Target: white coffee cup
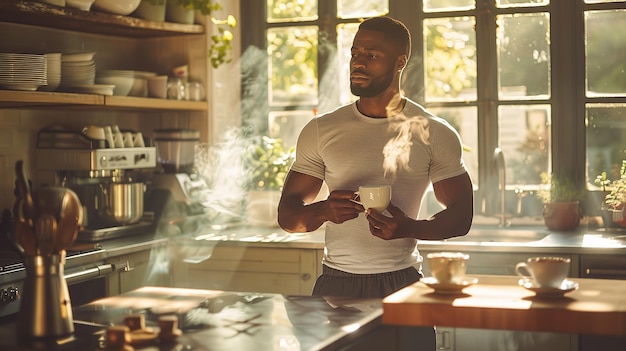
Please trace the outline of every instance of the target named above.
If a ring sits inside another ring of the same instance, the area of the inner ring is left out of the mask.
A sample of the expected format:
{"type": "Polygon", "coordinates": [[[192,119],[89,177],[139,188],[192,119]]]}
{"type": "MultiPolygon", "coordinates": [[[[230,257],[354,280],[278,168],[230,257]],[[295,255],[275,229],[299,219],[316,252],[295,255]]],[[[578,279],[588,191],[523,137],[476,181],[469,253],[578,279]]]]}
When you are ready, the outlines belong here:
{"type": "Polygon", "coordinates": [[[122,138],[124,146],[124,147],[128,148],[130,147],[134,147],[133,133],[129,132],[126,132],[122,133],[122,138]]]}
{"type": "Polygon", "coordinates": [[[384,212],[388,206],[390,202],[391,198],[391,186],[387,185],[381,186],[363,186],[359,187],[358,193],[360,201],[363,205],[365,209],[371,208],[380,212],[384,212]]]}
{"type": "Polygon", "coordinates": [[[105,139],[106,139],[109,148],[114,148],[115,146],[115,141],[113,137],[113,134],[111,126],[104,126],[105,139]]]}
{"type": "Polygon", "coordinates": [[[92,139],[101,140],[106,140],[105,130],[102,126],[92,125],[88,125],[83,128],[83,134],[92,139]]]}
{"type": "Polygon", "coordinates": [[[441,284],[460,284],[465,276],[467,269],[467,264],[469,259],[469,255],[461,252],[435,252],[427,254],[427,258],[430,266],[432,276],[441,284]]]}
{"type": "Polygon", "coordinates": [[[143,136],[141,132],[137,132],[133,134],[133,143],[134,147],[145,147],[145,144],[143,136]]]}
{"type": "Polygon", "coordinates": [[[516,274],[526,277],[532,281],[539,287],[554,288],[559,288],[568,275],[570,267],[570,259],[561,257],[532,257],[527,259],[527,261],[518,263],[516,266],[516,274]]]}

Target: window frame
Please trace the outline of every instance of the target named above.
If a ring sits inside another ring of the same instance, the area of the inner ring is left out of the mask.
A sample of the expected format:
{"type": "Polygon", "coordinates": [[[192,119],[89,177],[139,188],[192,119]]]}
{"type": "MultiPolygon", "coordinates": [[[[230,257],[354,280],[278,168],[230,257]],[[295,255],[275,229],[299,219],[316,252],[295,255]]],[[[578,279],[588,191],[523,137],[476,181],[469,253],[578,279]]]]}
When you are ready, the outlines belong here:
{"type": "MultiPolygon", "coordinates": [[[[404,73],[403,88],[408,97],[428,108],[445,107],[476,106],[478,113],[477,127],[479,172],[477,188],[479,196],[486,196],[488,185],[498,181],[492,165],[493,151],[498,145],[498,107],[506,105],[551,105],[551,171],[555,177],[566,176],[583,187],[588,181],[586,171],[586,105],[590,103],[626,103],[626,97],[587,97],[585,93],[585,67],[584,12],[589,10],[626,9],[626,2],[599,3],[587,4],[582,0],[551,0],[549,4],[540,6],[497,8],[494,0],[476,0],[476,8],[468,11],[423,12],[422,0],[412,1],[389,0],[389,15],[402,21],[408,26],[412,34],[413,57],[404,73]],[[422,20],[428,18],[475,15],[476,25],[477,65],[477,101],[426,102],[419,82],[424,82],[424,68],[415,57],[424,57],[422,20]],[[528,99],[500,100],[498,93],[496,26],[495,17],[502,14],[548,12],[550,17],[550,34],[551,80],[549,97],[545,99],[528,99]],[[416,82],[412,85],[407,81],[416,82]]],[[[249,45],[265,47],[265,32],[268,27],[290,26],[295,22],[269,23],[265,21],[266,0],[246,1],[246,7],[242,8],[242,51],[249,45]]],[[[318,25],[321,32],[327,32],[327,41],[336,45],[336,28],[339,23],[359,22],[355,19],[336,19],[336,2],[332,0],[318,0],[319,18],[314,21],[297,22],[303,25],[318,25]]],[[[331,63],[321,49],[318,57],[320,78],[331,63]]],[[[296,105],[284,109],[300,109],[296,105]]],[[[316,106],[303,106],[308,109],[316,109],[316,106]]]]}

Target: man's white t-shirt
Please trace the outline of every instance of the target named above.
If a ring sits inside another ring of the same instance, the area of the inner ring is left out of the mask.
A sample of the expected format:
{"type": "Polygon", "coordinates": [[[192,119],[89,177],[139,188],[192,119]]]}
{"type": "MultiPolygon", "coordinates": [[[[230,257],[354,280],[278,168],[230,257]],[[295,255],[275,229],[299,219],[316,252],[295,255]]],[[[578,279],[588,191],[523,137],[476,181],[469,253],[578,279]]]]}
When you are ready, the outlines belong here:
{"type": "MultiPolygon", "coordinates": [[[[358,190],[359,186],[376,185],[392,185],[392,202],[412,218],[417,218],[424,194],[429,184],[466,173],[462,157],[462,145],[458,133],[444,120],[434,116],[412,101],[408,100],[402,112],[389,118],[371,118],[361,114],[355,102],[313,119],[304,127],[299,137],[296,149],[296,158],[292,170],[324,180],[330,190],[358,190]]],[[[324,264],[332,268],[356,274],[375,274],[403,269],[421,263],[421,258],[417,249],[417,240],[408,238],[384,240],[371,234],[364,213],[357,218],[340,224],[326,223],[324,264]]]]}

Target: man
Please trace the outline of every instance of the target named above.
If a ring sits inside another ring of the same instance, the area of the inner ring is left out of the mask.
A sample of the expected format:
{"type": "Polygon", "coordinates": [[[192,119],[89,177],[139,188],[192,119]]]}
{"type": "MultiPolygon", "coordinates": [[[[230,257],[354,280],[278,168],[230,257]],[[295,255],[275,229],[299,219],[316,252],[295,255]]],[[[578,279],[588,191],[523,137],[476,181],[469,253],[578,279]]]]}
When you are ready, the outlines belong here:
{"type": "Polygon", "coordinates": [[[410,33],[404,24],[388,17],[375,17],[361,23],[353,41],[350,65],[350,89],[359,100],[311,120],[302,130],[296,148],[296,159],[286,179],[278,209],[278,220],[281,227],[288,232],[310,232],[326,223],[323,273],[316,282],[312,295],[373,298],[385,296],[417,281],[422,277],[420,269],[422,259],[417,250],[417,240],[436,240],[465,235],[471,226],[473,215],[473,194],[471,181],[462,160],[462,146],[458,133],[445,121],[434,116],[402,95],[400,88],[401,75],[409,60],[411,48],[410,33]],[[365,211],[355,195],[361,185],[392,185],[391,202],[384,214],[370,209],[365,211]],[[427,220],[417,220],[422,198],[431,182],[436,198],[445,208],[427,220]],[[327,199],[312,203],[325,180],[330,192],[327,199]]]}

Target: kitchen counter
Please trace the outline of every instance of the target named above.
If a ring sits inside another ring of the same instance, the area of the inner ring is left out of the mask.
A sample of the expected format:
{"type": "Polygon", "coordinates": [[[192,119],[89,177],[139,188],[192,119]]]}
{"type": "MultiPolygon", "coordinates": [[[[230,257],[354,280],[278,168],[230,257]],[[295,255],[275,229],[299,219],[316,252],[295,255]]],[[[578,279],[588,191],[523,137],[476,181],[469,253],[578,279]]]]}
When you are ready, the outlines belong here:
{"type": "Polygon", "coordinates": [[[453,294],[439,294],[420,281],[383,299],[383,323],[397,325],[428,326],[432,325],[453,327],[509,330],[609,335],[626,335],[626,281],[574,278],[570,280],[579,284],[579,288],[559,297],[539,297],[533,292],[518,285],[519,276],[476,276],[478,283],[467,287],[460,292],[453,294]]]}
{"type": "MultiPolygon", "coordinates": [[[[153,287],[148,286],[137,289],[121,295],[102,299],[74,308],[74,319],[80,327],[74,338],[58,349],[70,350],[72,345],[86,349],[98,349],[97,337],[109,325],[124,325],[124,316],[141,313],[146,316],[146,326],[158,331],[157,320],[160,315],[177,315],[183,333],[172,345],[154,341],[135,349],[184,350],[287,350],[335,350],[346,346],[381,326],[382,305],[380,299],[344,300],[305,296],[291,296],[275,294],[242,293],[208,290],[153,287]],[[93,326],[86,333],[85,326],[93,326]]],[[[14,324],[4,324],[0,333],[0,349],[15,349],[15,341],[12,332],[14,324]]]]}
{"type": "MultiPolygon", "coordinates": [[[[569,232],[550,232],[545,226],[525,226],[500,228],[496,226],[475,225],[466,236],[441,240],[420,240],[417,247],[429,251],[442,250],[500,252],[572,254],[626,254],[626,230],[588,229],[582,226],[578,230],[569,232]]],[[[324,249],[324,228],[308,233],[288,233],[277,227],[233,226],[231,227],[217,227],[204,230],[199,234],[170,236],[161,236],[153,234],[137,235],[102,241],[97,244],[103,248],[105,257],[110,257],[136,251],[140,251],[155,245],[163,244],[171,240],[199,244],[222,244],[235,246],[283,248],[324,249]]]]}

